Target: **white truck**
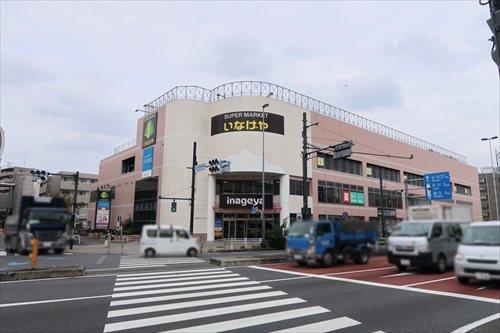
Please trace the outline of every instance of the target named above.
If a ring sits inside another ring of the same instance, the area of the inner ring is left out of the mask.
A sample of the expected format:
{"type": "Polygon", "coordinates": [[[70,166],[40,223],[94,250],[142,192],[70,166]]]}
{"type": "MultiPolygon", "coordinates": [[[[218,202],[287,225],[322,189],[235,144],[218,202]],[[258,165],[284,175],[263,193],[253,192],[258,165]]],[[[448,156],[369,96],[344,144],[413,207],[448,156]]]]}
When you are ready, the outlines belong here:
{"type": "Polygon", "coordinates": [[[472,212],[471,207],[465,206],[435,205],[437,206],[418,206],[409,208],[409,219],[396,226],[388,239],[388,249],[387,256],[389,262],[396,265],[399,270],[404,271],[409,267],[417,267],[423,269],[431,268],[440,273],[446,271],[447,268],[453,265],[453,260],[464,231],[467,226],[472,220],[472,212]]]}

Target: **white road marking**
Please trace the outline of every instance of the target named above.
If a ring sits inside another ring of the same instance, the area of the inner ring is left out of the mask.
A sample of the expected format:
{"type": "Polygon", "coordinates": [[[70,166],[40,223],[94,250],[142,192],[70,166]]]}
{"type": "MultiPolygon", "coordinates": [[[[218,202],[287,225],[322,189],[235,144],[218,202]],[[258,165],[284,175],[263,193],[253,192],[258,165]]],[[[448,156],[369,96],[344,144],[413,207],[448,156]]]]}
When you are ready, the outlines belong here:
{"type": "Polygon", "coordinates": [[[194,276],[212,275],[216,274],[231,273],[231,271],[223,270],[218,270],[220,271],[204,272],[193,273],[177,274],[171,274],[168,272],[162,272],[164,275],[139,276],[133,277],[117,277],[116,281],[127,281],[142,280],[146,280],[160,278],[166,278],[194,276]]]}
{"type": "Polygon", "coordinates": [[[452,333],[464,333],[468,332],[473,329],[487,323],[495,320],[500,319],[500,312],[495,314],[487,317],[477,321],[461,327],[454,330],[452,333]]]}
{"type": "Polygon", "coordinates": [[[427,281],[420,282],[404,285],[404,287],[409,287],[421,285],[427,284],[444,281],[448,280],[455,279],[455,277],[446,277],[448,278],[444,278],[427,281]]]}
{"type": "Polygon", "coordinates": [[[286,295],[286,293],[279,291],[273,291],[271,292],[255,293],[251,294],[234,296],[214,298],[193,301],[165,304],[150,306],[129,308],[121,310],[113,310],[108,312],[108,318],[114,317],[125,316],[147,313],[173,310],[189,308],[210,305],[228,303],[239,301],[273,297],[286,295]]]}
{"type": "Polygon", "coordinates": [[[389,266],[385,267],[370,269],[361,270],[349,271],[345,272],[333,273],[326,274],[324,275],[330,276],[343,275],[355,273],[359,273],[375,271],[391,269],[395,269],[395,267],[393,266],[389,266]]]}
{"type": "Polygon", "coordinates": [[[246,266],[250,268],[270,271],[282,273],[286,273],[291,275],[295,275],[312,277],[322,279],[360,284],[393,289],[436,295],[452,297],[473,300],[491,303],[500,304],[500,300],[484,297],[475,296],[455,293],[449,292],[437,291],[426,289],[414,288],[406,286],[402,286],[386,284],[375,282],[365,281],[346,278],[337,277],[322,275],[310,274],[298,272],[282,270],[273,268],[257,266],[246,266]]]}
{"type": "Polygon", "coordinates": [[[0,250],[0,256],[6,256],[7,254],[7,252],[3,250],[0,250]]]}
{"type": "Polygon", "coordinates": [[[138,263],[136,264],[132,263],[128,263],[120,264],[119,268],[130,267],[141,267],[164,266],[169,265],[188,264],[201,264],[206,262],[200,262],[182,261],[178,261],[180,262],[160,263],[138,263]]]}
{"type": "Polygon", "coordinates": [[[219,332],[239,329],[244,328],[286,320],[330,312],[329,310],[319,306],[313,306],[315,307],[310,307],[273,313],[262,315],[249,317],[238,319],[219,322],[211,324],[202,325],[184,328],[178,330],[170,331],[168,332],[190,332],[194,333],[205,332],[219,332]]]}
{"type": "Polygon", "coordinates": [[[486,286],[481,286],[483,287],[476,288],[476,290],[483,290],[489,288],[486,286]]]}
{"type": "Polygon", "coordinates": [[[298,298],[289,298],[287,299],[254,303],[249,304],[204,310],[171,315],[161,316],[142,319],[119,322],[106,324],[104,328],[104,332],[112,332],[121,330],[137,328],[183,321],[195,320],[197,319],[229,314],[254,310],[261,309],[271,308],[286,305],[302,303],[306,302],[305,300],[298,298]]]}
{"type": "Polygon", "coordinates": [[[272,287],[264,285],[258,285],[260,286],[237,288],[227,289],[211,291],[172,295],[151,297],[130,299],[118,301],[111,301],[110,306],[119,306],[133,304],[149,303],[154,302],[175,300],[192,298],[209,296],[240,293],[244,292],[259,291],[268,289],[272,289],[272,287]]]}
{"type": "Polygon", "coordinates": [[[237,277],[233,278],[217,279],[205,281],[195,281],[183,282],[171,283],[159,284],[143,286],[137,286],[119,287],[114,289],[114,291],[123,291],[134,290],[145,289],[164,288],[182,286],[191,285],[204,284],[220,282],[225,282],[238,281],[249,280],[245,277],[237,277]]]}
{"type": "Polygon", "coordinates": [[[184,281],[205,280],[221,278],[241,276],[239,274],[228,272],[229,273],[221,272],[215,275],[203,276],[180,277],[148,280],[133,281],[117,282],[116,281],[115,286],[138,285],[154,284],[158,283],[167,282],[184,281]]]}
{"type": "Polygon", "coordinates": [[[415,273],[409,272],[402,272],[404,273],[400,273],[388,275],[379,277],[380,278],[384,278],[397,277],[402,276],[415,275],[415,273]]]}
{"type": "Polygon", "coordinates": [[[102,298],[108,298],[112,296],[113,295],[95,295],[97,296],[75,297],[77,298],[56,299],[48,300],[32,301],[26,302],[12,303],[0,304],[0,308],[5,307],[23,306],[28,305],[32,305],[50,303],[81,300],[93,299],[102,298]]]}
{"type": "Polygon", "coordinates": [[[340,317],[342,318],[337,318],[330,320],[323,321],[301,326],[294,327],[278,331],[272,333],[296,333],[307,332],[324,333],[342,329],[362,324],[357,321],[347,317],[340,317]]]}
{"type": "Polygon", "coordinates": [[[262,280],[258,282],[263,283],[265,282],[267,283],[274,282],[287,281],[291,280],[304,279],[311,278],[309,277],[303,276],[305,277],[300,277],[284,278],[276,279],[266,280],[262,280]]]}
{"type": "Polygon", "coordinates": [[[157,272],[153,272],[135,273],[119,274],[118,276],[119,278],[126,277],[131,277],[138,276],[140,277],[152,275],[160,275],[168,273],[169,274],[178,274],[183,273],[200,272],[217,271],[226,270],[223,268],[213,268],[209,269],[204,269],[188,270],[172,271],[164,272],[166,271],[157,272]]]}
{"type": "Polygon", "coordinates": [[[245,281],[243,282],[224,283],[218,284],[212,284],[206,285],[176,288],[163,289],[147,290],[133,292],[115,293],[111,297],[116,298],[138,296],[165,294],[179,292],[191,291],[198,290],[215,289],[229,287],[234,287],[254,285],[260,284],[255,281],[245,281]]]}
{"type": "Polygon", "coordinates": [[[97,260],[96,264],[100,265],[101,264],[103,263],[106,257],[107,256],[103,255],[97,260]]]}

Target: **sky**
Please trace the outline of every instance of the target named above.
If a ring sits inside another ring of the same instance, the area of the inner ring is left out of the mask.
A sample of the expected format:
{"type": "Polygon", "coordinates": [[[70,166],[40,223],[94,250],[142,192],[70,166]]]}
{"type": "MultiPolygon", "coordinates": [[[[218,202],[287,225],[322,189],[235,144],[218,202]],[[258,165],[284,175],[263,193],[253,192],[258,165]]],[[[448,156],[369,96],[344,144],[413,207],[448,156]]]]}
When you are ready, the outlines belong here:
{"type": "MultiPolygon", "coordinates": [[[[3,167],[10,165],[26,166],[56,172],[60,170],[97,172],[100,159],[113,154],[113,148],[135,137],[136,120],[140,115],[135,110],[177,85],[199,85],[210,89],[226,82],[248,80],[272,82],[403,131],[466,156],[469,164],[478,167],[491,166],[488,144],[479,139],[500,134],[499,79],[498,69],[491,59],[491,33],[485,21],[489,16],[488,8],[472,1],[315,2],[117,2],[70,2],[2,1],[0,5],[0,124],[5,130],[6,144],[1,163],[3,167]]],[[[500,151],[498,139],[492,146],[500,151]]]]}

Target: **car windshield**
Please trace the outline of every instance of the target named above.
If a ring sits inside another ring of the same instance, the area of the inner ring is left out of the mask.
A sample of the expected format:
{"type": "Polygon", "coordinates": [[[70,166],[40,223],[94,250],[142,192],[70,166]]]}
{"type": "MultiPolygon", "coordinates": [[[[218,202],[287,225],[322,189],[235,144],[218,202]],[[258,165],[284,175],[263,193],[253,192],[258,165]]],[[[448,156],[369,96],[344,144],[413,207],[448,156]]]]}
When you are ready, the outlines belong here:
{"type": "Polygon", "coordinates": [[[392,234],[391,232],[391,236],[427,236],[429,232],[431,225],[431,223],[422,223],[408,222],[404,222],[406,223],[401,223],[395,227],[394,228],[392,234]]]}
{"type": "Polygon", "coordinates": [[[314,225],[314,222],[310,221],[299,221],[301,222],[297,222],[293,223],[289,230],[288,235],[291,236],[305,235],[311,233],[312,229],[314,225]]]}
{"type": "Polygon", "coordinates": [[[466,232],[462,240],[462,244],[467,245],[473,245],[496,246],[500,246],[500,226],[478,226],[476,227],[469,227],[466,232]]]}

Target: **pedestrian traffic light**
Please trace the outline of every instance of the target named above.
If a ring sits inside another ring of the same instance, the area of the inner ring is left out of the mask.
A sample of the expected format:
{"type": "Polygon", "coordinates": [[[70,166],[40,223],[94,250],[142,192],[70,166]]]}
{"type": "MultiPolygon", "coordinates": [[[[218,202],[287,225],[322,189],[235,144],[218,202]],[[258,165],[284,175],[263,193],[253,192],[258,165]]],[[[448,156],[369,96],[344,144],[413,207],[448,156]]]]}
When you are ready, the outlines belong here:
{"type": "Polygon", "coordinates": [[[171,204],[171,212],[175,213],[177,209],[177,202],[173,201],[171,204]]]}

